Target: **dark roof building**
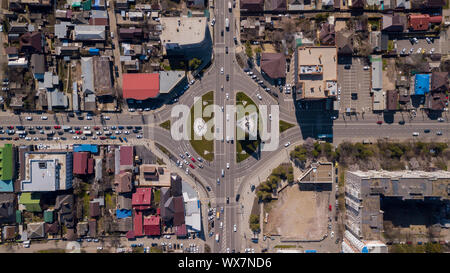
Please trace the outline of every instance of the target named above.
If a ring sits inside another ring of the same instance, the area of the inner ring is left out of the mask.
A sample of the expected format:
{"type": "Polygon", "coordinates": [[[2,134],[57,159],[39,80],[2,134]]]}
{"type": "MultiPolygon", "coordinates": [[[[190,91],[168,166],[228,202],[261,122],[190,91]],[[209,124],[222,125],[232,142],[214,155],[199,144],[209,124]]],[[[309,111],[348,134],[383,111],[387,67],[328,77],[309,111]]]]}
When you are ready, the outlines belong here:
{"type": "Polygon", "coordinates": [[[143,37],[143,33],[142,28],[120,28],[119,31],[119,39],[122,40],[129,40],[142,39],[143,37]]]}
{"type": "Polygon", "coordinates": [[[426,95],[425,107],[430,110],[435,111],[443,111],[443,109],[447,106],[445,105],[446,99],[446,94],[442,92],[431,92],[426,95]]]}
{"type": "Polygon", "coordinates": [[[386,109],[389,111],[395,111],[398,109],[399,95],[398,91],[396,90],[389,90],[387,91],[386,92],[387,99],[386,102],[386,109]]]}
{"type": "Polygon", "coordinates": [[[338,52],[338,54],[343,55],[352,55],[353,53],[353,36],[351,32],[342,32],[342,31],[336,33],[336,45],[338,52]]]}
{"type": "Polygon", "coordinates": [[[172,173],[170,178],[171,184],[170,190],[171,194],[171,196],[176,197],[181,196],[182,194],[182,180],[180,176],[175,173],[172,173]]]}
{"type": "Polygon", "coordinates": [[[285,78],[286,76],[286,59],[283,53],[262,53],[261,56],[261,71],[270,78],[273,79],[285,78]]]}
{"type": "Polygon", "coordinates": [[[95,202],[91,201],[89,205],[90,211],[90,217],[96,217],[100,216],[101,212],[100,214],[100,206],[99,202],[95,202]]]}
{"type": "Polygon", "coordinates": [[[60,229],[59,228],[59,224],[58,222],[54,222],[52,223],[45,223],[45,233],[48,234],[58,234],[60,229]]]}
{"type": "Polygon", "coordinates": [[[363,9],[365,5],[366,0],[351,0],[351,5],[349,2],[349,6],[353,9],[363,9]]]}
{"type": "Polygon", "coordinates": [[[183,224],[185,224],[185,215],[183,197],[181,196],[179,197],[173,197],[174,209],[173,225],[175,226],[179,226],[183,224]]]}
{"type": "Polygon", "coordinates": [[[264,11],[264,0],[240,0],[240,7],[241,11],[254,12],[260,12],[264,11]]]}
{"type": "Polygon", "coordinates": [[[43,53],[43,36],[41,32],[27,32],[20,37],[20,51],[28,54],[37,53],[43,53]]]}
{"type": "Polygon", "coordinates": [[[16,216],[15,211],[15,203],[14,205],[15,199],[15,194],[11,193],[0,193],[0,224],[11,223],[15,223],[16,216]]]}
{"type": "Polygon", "coordinates": [[[114,183],[115,187],[115,191],[118,193],[124,193],[131,192],[132,190],[132,174],[129,172],[123,172],[115,176],[115,180],[114,183]]]}
{"type": "Polygon", "coordinates": [[[6,240],[10,240],[15,239],[17,230],[17,227],[15,226],[4,226],[3,229],[3,239],[6,240]]]}
{"type": "Polygon", "coordinates": [[[323,45],[334,45],[335,43],[335,28],[333,24],[329,24],[328,22],[322,24],[321,29],[319,35],[320,44],[323,45]]]}
{"type": "Polygon", "coordinates": [[[448,72],[433,72],[431,76],[431,92],[445,92],[449,90],[449,83],[448,76],[448,72]]]}
{"type": "Polygon", "coordinates": [[[90,155],[90,153],[88,152],[74,152],[73,155],[73,174],[80,175],[86,175],[88,172],[88,159],[90,155]]]}
{"type": "Polygon", "coordinates": [[[265,3],[265,10],[268,11],[275,11],[279,12],[286,11],[287,9],[287,0],[266,0],[265,3]]]}
{"type": "Polygon", "coordinates": [[[405,28],[406,24],[406,17],[399,14],[393,14],[395,15],[389,14],[385,14],[383,15],[382,24],[382,31],[393,32],[403,32],[405,28]]]}
{"type": "Polygon", "coordinates": [[[96,237],[97,235],[97,223],[96,219],[90,219],[89,222],[89,236],[92,237],[96,237]]]}

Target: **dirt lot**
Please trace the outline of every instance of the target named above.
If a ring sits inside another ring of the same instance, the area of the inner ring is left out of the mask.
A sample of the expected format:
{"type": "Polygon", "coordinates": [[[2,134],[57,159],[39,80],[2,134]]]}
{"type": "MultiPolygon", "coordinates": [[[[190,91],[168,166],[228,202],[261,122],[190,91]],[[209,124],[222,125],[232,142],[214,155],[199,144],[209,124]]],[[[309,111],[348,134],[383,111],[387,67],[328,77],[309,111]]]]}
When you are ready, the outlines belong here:
{"type": "Polygon", "coordinates": [[[382,59],[384,60],[382,61],[386,63],[386,66],[384,70],[383,68],[382,78],[383,76],[383,90],[395,90],[395,77],[396,73],[395,66],[395,60],[393,59],[382,59]]]}
{"type": "Polygon", "coordinates": [[[278,200],[273,202],[268,218],[268,222],[264,229],[264,233],[274,234],[278,234],[284,237],[290,237],[302,240],[320,240],[327,231],[327,210],[329,193],[324,192],[300,191],[297,185],[288,187],[280,193],[278,200]]]}

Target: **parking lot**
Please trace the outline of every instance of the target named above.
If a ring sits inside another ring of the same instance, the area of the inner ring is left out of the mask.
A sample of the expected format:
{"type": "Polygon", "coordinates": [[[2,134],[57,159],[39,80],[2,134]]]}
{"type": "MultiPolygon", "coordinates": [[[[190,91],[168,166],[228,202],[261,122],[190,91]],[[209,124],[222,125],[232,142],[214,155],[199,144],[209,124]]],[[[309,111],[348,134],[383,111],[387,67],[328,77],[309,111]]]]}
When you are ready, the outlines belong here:
{"type": "Polygon", "coordinates": [[[367,112],[372,109],[372,99],[370,95],[370,85],[371,83],[370,68],[366,70],[363,68],[368,65],[364,63],[362,58],[351,58],[353,59],[344,60],[338,63],[338,84],[341,89],[340,100],[341,114],[345,111],[346,108],[354,108],[360,113],[364,111],[367,112]],[[352,99],[352,93],[357,93],[357,99],[352,99]],[[350,68],[346,70],[345,66],[350,64],[350,68]]]}
{"type": "Polygon", "coordinates": [[[398,54],[403,54],[401,50],[405,49],[404,53],[405,55],[414,54],[418,54],[418,50],[421,49],[419,54],[422,54],[422,51],[425,50],[425,54],[430,54],[430,52],[434,47],[433,53],[441,53],[441,49],[440,42],[438,38],[433,39],[431,43],[426,41],[425,37],[421,39],[417,38],[417,43],[412,43],[409,39],[405,39],[397,40],[395,46],[396,44],[396,50],[398,54]]]}

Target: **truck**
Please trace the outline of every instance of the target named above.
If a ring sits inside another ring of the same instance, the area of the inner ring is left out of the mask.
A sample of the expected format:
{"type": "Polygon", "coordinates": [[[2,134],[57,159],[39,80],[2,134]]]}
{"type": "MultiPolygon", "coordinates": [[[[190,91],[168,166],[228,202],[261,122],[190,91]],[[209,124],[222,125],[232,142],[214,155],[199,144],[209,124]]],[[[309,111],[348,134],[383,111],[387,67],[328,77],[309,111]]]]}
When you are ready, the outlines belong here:
{"type": "Polygon", "coordinates": [[[29,248],[30,246],[30,240],[25,240],[27,241],[23,241],[23,247],[25,248],[29,248]]]}
{"type": "Polygon", "coordinates": [[[216,242],[219,242],[219,234],[216,234],[215,238],[216,242]]]}
{"type": "Polygon", "coordinates": [[[229,20],[227,17],[225,21],[226,26],[226,30],[229,31],[229,20]]]}
{"type": "Polygon", "coordinates": [[[46,130],[44,133],[49,136],[51,136],[55,134],[55,131],[51,130],[46,130]]]}
{"type": "Polygon", "coordinates": [[[217,219],[220,219],[220,212],[218,210],[216,214],[217,219]]]}
{"type": "Polygon", "coordinates": [[[229,12],[232,12],[232,6],[230,1],[229,0],[228,5],[229,12]]]}
{"type": "Polygon", "coordinates": [[[27,135],[27,132],[23,130],[20,130],[15,132],[19,135],[27,135]]]}
{"type": "Polygon", "coordinates": [[[92,131],[88,130],[83,131],[83,134],[89,136],[93,135],[92,134],[92,131]]]}

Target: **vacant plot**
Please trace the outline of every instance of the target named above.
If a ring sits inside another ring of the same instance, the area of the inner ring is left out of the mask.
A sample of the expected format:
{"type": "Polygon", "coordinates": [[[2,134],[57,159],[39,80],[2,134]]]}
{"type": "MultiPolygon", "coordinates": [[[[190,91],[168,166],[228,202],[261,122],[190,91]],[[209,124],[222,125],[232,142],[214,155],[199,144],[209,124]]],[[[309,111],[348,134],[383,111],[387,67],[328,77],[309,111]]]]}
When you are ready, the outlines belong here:
{"type": "Polygon", "coordinates": [[[327,226],[327,219],[328,193],[319,193],[311,191],[300,191],[297,185],[287,187],[287,188],[281,192],[277,201],[273,202],[268,218],[268,222],[264,229],[265,233],[282,235],[284,237],[294,238],[300,240],[320,240],[326,232],[327,226]]]}
{"type": "MultiPolygon", "coordinates": [[[[194,107],[195,105],[200,106],[197,104],[202,103],[202,113],[206,106],[214,103],[214,95],[213,91],[211,91],[202,96],[202,101],[198,100],[194,105],[191,109],[191,134],[192,138],[190,141],[191,145],[196,152],[202,157],[206,160],[211,161],[214,159],[214,140],[208,140],[203,137],[199,140],[195,140],[194,137],[195,132],[194,129],[194,122],[196,118],[194,115],[194,107]]],[[[214,118],[214,114],[210,117],[202,117],[204,122],[207,123],[210,119],[214,118]]],[[[214,128],[207,128],[208,131],[214,128]]]]}

